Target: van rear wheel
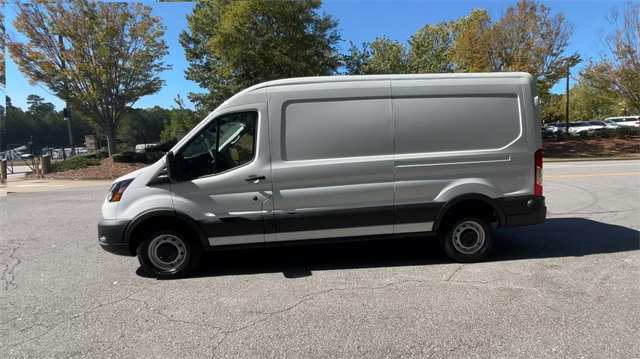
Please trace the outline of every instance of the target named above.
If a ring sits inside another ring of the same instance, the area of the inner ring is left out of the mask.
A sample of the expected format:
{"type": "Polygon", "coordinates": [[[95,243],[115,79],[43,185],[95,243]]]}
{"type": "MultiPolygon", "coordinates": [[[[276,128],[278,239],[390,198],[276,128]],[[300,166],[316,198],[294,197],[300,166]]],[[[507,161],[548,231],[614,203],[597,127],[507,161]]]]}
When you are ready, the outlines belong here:
{"type": "Polygon", "coordinates": [[[450,226],[442,229],[440,237],[440,244],[446,254],[455,261],[465,263],[477,262],[483,259],[490,251],[495,240],[495,234],[490,222],[481,218],[473,217],[465,217],[456,221],[450,226]]]}
{"type": "Polygon", "coordinates": [[[148,233],[145,237],[142,243],[137,249],[137,254],[140,265],[150,274],[160,278],[177,278],[184,277],[196,268],[203,252],[200,245],[182,233],[170,230],[159,230],[148,233]]]}

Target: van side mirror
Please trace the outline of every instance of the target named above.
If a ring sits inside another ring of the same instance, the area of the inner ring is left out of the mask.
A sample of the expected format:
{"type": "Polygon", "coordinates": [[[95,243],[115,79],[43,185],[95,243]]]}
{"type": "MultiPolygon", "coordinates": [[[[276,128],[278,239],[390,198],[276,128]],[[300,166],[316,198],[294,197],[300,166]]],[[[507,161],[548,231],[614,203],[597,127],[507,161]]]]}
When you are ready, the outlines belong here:
{"type": "Polygon", "coordinates": [[[167,152],[167,153],[165,157],[166,169],[168,177],[171,182],[176,182],[178,181],[177,170],[176,161],[174,153],[171,151],[167,152]]]}

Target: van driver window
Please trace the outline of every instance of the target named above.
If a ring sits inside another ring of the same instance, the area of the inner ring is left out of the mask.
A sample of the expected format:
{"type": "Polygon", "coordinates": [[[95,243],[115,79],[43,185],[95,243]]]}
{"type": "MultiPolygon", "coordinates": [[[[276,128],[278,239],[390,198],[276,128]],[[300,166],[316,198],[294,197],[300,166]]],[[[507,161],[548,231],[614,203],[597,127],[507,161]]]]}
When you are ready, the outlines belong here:
{"type": "Polygon", "coordinates": [[[252,161],[255,155],[257,112],[245,112],[226,115],[215,119],[185,146],[181,152],[183,162],[182,169],[187,179],[192,179],[227,171],[252,161]]]}

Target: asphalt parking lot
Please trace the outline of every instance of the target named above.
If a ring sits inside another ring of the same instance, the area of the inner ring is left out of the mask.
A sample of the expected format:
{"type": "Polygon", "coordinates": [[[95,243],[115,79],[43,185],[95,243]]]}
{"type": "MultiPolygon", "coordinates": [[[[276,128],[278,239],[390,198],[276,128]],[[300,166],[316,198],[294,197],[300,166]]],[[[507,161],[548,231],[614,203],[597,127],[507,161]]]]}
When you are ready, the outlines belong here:
{"type": "Polygon", "coordinates": [[[179,357],[184,358],[604,358],[639,358],[640,350],[640,161],[612,161],[604,162],[562,162],[545,164],[545,193],[549,214],[543,225],[497,230],[498,240],[491,255],[482,263],[464,265],[450,262],[432,239],[413,239],[210,253],[192,278],[164,281],[147,277],[135,258],[114,256],[102,250],[97,243],[96,225],[108,184],[61,188],[32,193],[12,193],[0,199],[1,236],[0,243],[0,358],[96,357],[139,358],[179,357]]]}

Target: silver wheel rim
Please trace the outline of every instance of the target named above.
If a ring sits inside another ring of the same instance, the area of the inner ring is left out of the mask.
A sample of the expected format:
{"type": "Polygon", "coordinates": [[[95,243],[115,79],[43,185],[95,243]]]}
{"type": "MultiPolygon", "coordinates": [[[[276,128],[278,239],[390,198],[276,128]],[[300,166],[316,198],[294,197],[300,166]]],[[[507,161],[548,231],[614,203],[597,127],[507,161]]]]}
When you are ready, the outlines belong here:
{"type": "Polygon", "coordinates": [[[462,254],[475,254],[483,247],[486,238],[484,229],[478,223],[471,221],[466,221],[460,224],[453,230],[453,244],[455,249],[462,254]]]}
{"type": "Polygon", "coordinates": [[[173,235],[161,235],[152,240],[148,248],[148,256],[152,265],[162,272],[173,272],[178,270],[184,263],[186,259],[187,248],[183,240],[173,235]]]}

